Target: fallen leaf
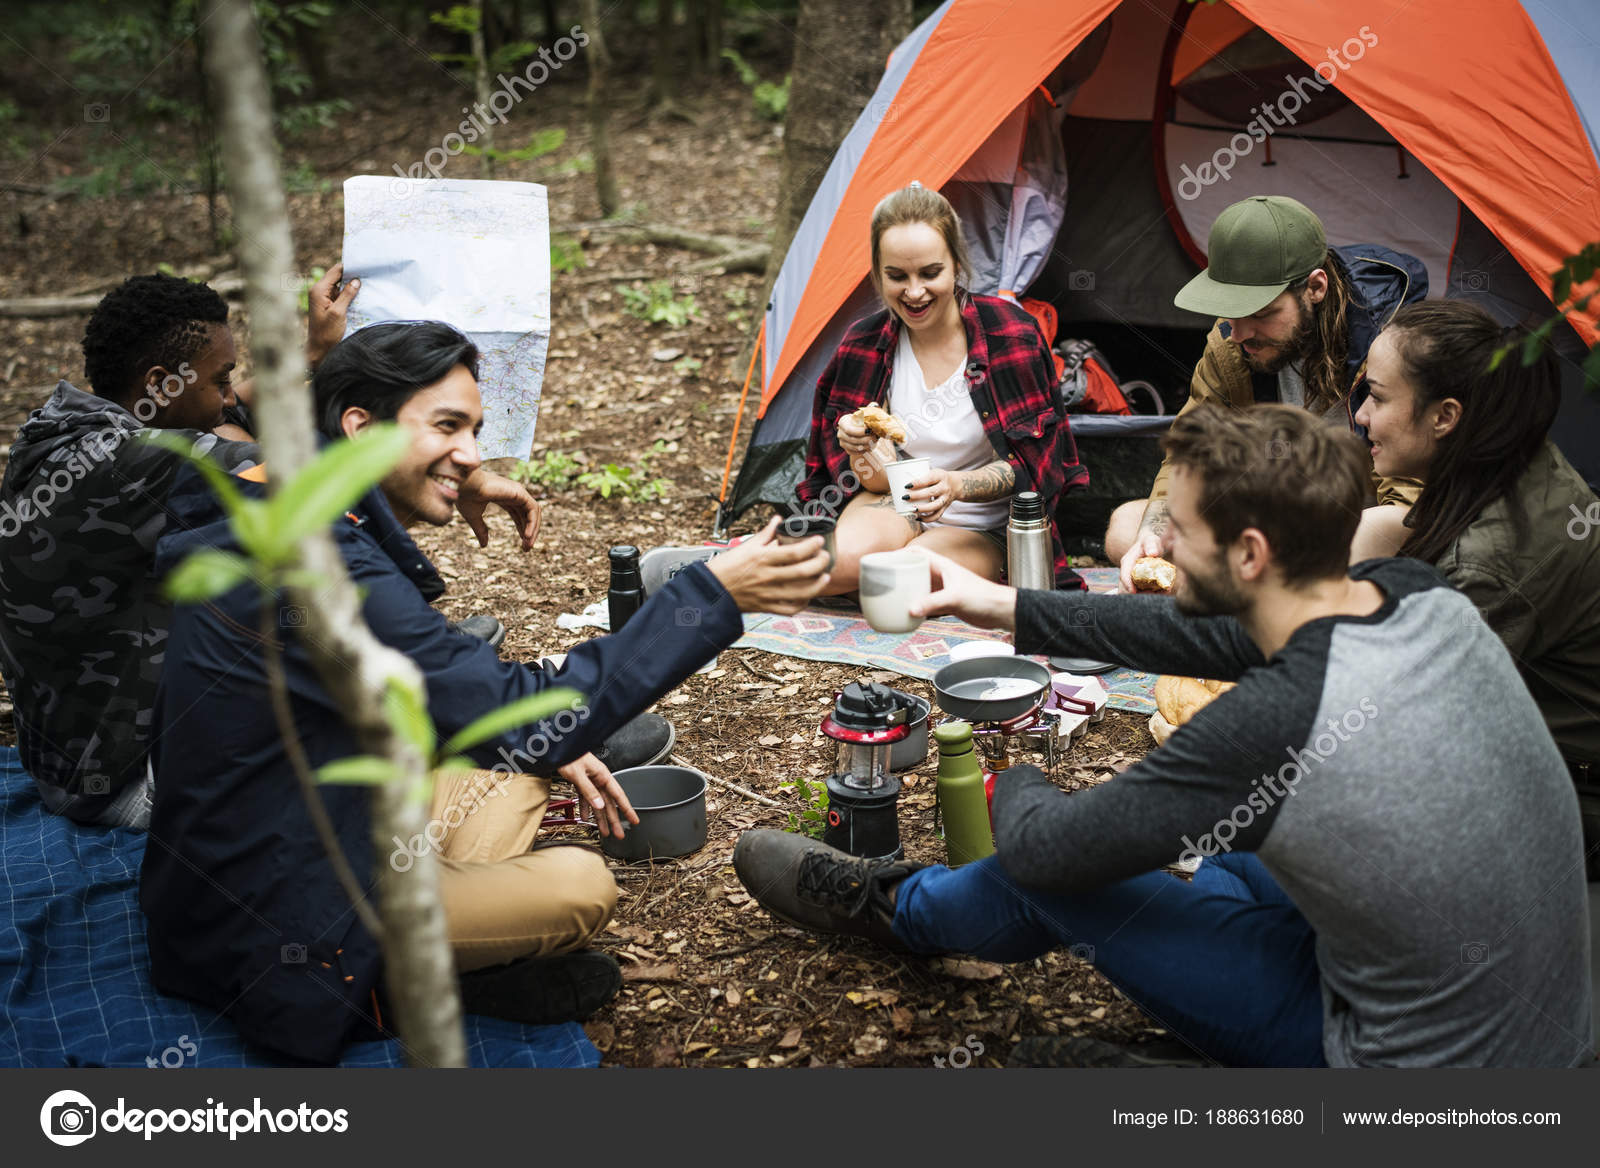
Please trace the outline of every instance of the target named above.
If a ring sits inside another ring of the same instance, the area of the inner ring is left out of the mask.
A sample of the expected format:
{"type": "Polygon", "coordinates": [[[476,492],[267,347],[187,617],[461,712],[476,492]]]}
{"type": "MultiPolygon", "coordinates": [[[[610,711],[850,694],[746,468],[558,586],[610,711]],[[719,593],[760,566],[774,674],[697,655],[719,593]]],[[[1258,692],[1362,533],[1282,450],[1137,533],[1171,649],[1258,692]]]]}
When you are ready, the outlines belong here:
{"type": "Polygon", "coordinates": [[[776,735],[769,734],[763,736],[758,739],[758,744],[763,746],[774,747],[783,744],[783,739],[776,735]]]}
{"type": "Polygon", "coordinates": [[[616,1042],[616,1034],[614,1026],[610,1022],[601,1021],[599,1022],[590,1022],[585,1025],[585,1030],[591,1042],[603,1053],[609,1051],[616,1042]]]}
{"type": "Polygon", "coordinates": [[[853,1050],[858,1057],[868,1057],[882,1052],[888,1045],[888,1038],[874,1030],[870,1030],[856,1038],[853,1044],[853,1050]]]}
{"type": "Polygon", "coordinates": [[[901,1034],[909,1033],[914,1021],[914,1014],[908,1008],[897,1006],[891,1012],[891,1022],[896,1033],[901,1034]]]}
{"type": "Polygon", "coordinates": [[[777,1043],[778,1048],[791,1049],[798,1046],[802,1036],[802,1028],[797,1026],[789,1029],[777,1043]]]}
{"type": "Polygon", "coordinates": [[[1002,976],[1004,969],[1000,964],[974,959],[941,957],[935,960],[935,966],[948,975],[965,980],[989,980],[1002,976]]]}
{"type": "Polygon", "coordinates": [[[654,932],[650,929],[635,925],[612,923],[606,931],[625,940],[637,943],[648,943],[654,940],[654,932]]]}
{"type": "MultiPolygon", "coordinates": [[[[798,693],[800,688],[798,684],[790,684],[782,687],[776,690],[774,696],[783,697],[792,696],[798,693]]],[[[798,738],[799,736],[793,736],[798,738]]]]}
{"type": "Polygon", "coordinates": [[[676,963],[667,962],[654,964],[644,963],[627,965],[622,968],[622,979],[626,982],[642,982],[679,980],[679,971],[676,963]]]}
{"type": "Polygon", "coordinates": [[[736,989],[729,989],[725,991],[725,999],[729,1005],[735,1007],[739,1006],[742,999],[740,992],[736,989]]]}

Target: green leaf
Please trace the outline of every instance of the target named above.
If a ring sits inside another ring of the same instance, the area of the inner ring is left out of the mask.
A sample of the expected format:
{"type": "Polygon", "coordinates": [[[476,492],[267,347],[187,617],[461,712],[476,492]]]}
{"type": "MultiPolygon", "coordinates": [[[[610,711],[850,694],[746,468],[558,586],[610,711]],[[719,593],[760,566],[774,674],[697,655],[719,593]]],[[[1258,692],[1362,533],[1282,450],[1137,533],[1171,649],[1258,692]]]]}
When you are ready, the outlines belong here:
{"type": "Polygon", "coordinates": [[[1487,372],[1494,372],[1509,354],[1512,346],[1507,345],[1499,348],[1492,354],[1487,372]]]}
{"type": "Polygon", "coordinates": [[[193,604],[221,595],[252,575],[252,563],[235,553],[214,549],[203,549],[190,554],[167,576],[164,585],[167,597],[176,604],[193,604]]]}
{"type": "Polygon", "coordinates": [[[362,755],[342,759],[326,764],[315,772],[318,782],[334,784],[358,784],[375,785],[389,782],[395,778],[397,770],[392,760],[370,755],[362,755]]]}
{"type": "Polygon", "coordinates": [[[412,439],[409,431],[394,423],[383,423],[361,432],[357,437],[331,445],[270,500],[267,521],[276,559],[286,558],[289,550],[304,537],[327,527],[382,479],[408,450],[412,439]]]}
{"type": "Polygon", "coordinates": [[[1600,386],[1600,345],[1598,345],[1587,354],[1582,367],[1585,377],[1585,390],[1593,391],[1600,386]]]}
{"type": "Polygon", "coordinates": [[[384,701],[386,715],[394,731],[418,749],[425,759],[433,757],[436,732],[420,692],[392,676],[387,683],[384,701]]]}
{"type": "Polygon", "coordinates": [[[468,749],[512,729],[539,721],[563,710],[571,709],[582,696],[570,688],[560,687],[524,697],[479,717],[450,738],[441,750],[445,754],[454,754],[468,749]]]}
{"type": "Polygon", "coordinates": [[[236,515],[245,501],[232,476],[223,470],[207,457],[194,453],[194,443],[181,437],[175,432],[147,429],[139,432],[139,439],[168,449],[190,462],[199,470],[221,502],[226,513],[230,518],[236,515]]]}
{"type": "Polygon", "coordinates": [[[438,760],[431,769],[435,771],[469,771],[481,769],[476,760],[464,755],[453,755],[438,760]]]}
{"type": "Polygon", "coordinates": [[[1559,306],[1568,299],[1571,293],[1573,285],[1572,272],[1564,266],[1553,274],[1552,301],[1559,306]]]}

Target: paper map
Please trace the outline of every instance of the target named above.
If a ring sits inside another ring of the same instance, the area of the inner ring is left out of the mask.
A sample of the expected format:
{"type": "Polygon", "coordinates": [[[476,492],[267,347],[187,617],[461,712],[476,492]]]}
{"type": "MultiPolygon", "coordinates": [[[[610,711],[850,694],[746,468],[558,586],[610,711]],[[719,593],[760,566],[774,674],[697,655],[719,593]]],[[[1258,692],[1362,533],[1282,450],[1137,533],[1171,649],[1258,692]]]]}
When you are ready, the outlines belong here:
{"type": "Polygon", "coordinates": [[[345,181],[344,279],[359,277],[363,284],[349,311],[346,335],[370,324],[399,320],[439,320],[459,328],[477,344],[482,354],[479,384],[485,419],[479,442],[481,456],[526,458],[532,449],[551,321],[548,205],[545,187],[527,182],[460,180],[416,180],[397,187],[392,178],[366,174],[345,181]]]}

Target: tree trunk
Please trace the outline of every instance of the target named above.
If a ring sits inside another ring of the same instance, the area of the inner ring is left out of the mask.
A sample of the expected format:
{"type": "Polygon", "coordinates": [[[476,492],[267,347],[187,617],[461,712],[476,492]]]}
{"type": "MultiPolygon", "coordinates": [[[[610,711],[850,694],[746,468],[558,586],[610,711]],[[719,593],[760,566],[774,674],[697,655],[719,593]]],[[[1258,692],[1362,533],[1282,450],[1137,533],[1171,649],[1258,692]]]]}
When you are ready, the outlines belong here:
{"type": "Polygon", "coordinates": [[[706,11],[706,33],[707,73],[714,78],[720,76],[724,68],[724,62],[722,57],[723,45],[723,18],[724,0],[702,0],[706,11]]]}
{"type": "Polygon", "coordinates": [[[650,103],[655,106],[670,104],[676,89],[674,44],[676,0],[656,0],[657,16],[650,96],[650,103]]]}
{"type": "Polygon", "coordinates": [[[621,205],[613,169],[609,137],[607,98],[610,63],[601,25],[598,0],[581,0],[581,20],[589,39],[587,62],[589,72],[587,94],[587,116],[590,133],[590,151],[593,158],[598,200],[602,217],[610,218],[621,205]]]}
{"type": "Polygon", "coordinates": [[[795,53],[784,137],[777,207],[765,284],[770,289],[797,228],[838,147],[879,83],[890,50],[911,31],[912,0],[887,0],[866,6],[857,0],[800,0],[795,36],[795,53]]]}
{"type": "Polygon", "coordinates": [[[543,0],[544,46],[551,46],[558,40],[565,30],[560,27],[560,20],[557,0],[543,0]]]}
{"type": "MultiPolygon", "coordinates": [[[[475,19],[471,33],[471,43],[475,66],[475,80],[476,102],[479,110],[486,110],[490,97],[488,57],[486,47],[484,22],[486,17],[484,0],[473,0],[475,19]]],[[[479,140],[482,177],[492,180],[495,176],[495,166],[493,156],[493,123],[485,113],[479,140]]]]}
{"type": "Polygon", "coordinates": [[[706,0],[685,0],[684,42],[686,50],[686,71],[691,78],[699,79],[705,72],[706,17],[706,0]]]}
{"type": "MultiPolygon", "coordinates": [[[[273,135],[270,97],[250,0],[207,0],[203,10],[210,35],[204,64],[219,97],[223,157],[239,240],[239,260],[246,280],[261,446],[274,471],[268,488],[277,492],[316,457],[311,401],[300,382],[302,363],[296,307],[287,280],[295,259],[273,135]]],[[[391,837],[408,838],[425,828],[426,759],[393,730],[383,708],[386,689],[391,682],[421,693],[423,681],[412,661],[375,640],[362,621],[360,601],[330,534],[324,530],[302,541],[301,564],[318,583],[291,589],[308,616],[304,642],[321,680],[354,730],[363,750],[392,760],[398,777],[376,788],[372,826],[379,863],[390,854],[391,837]]],[[[387,986],[409,1063],[426,1066],[461,1066],[467,1063],[458,989],[432,854],[426,853],[404,874],[381,869],[378,880],[387,986]]]]}

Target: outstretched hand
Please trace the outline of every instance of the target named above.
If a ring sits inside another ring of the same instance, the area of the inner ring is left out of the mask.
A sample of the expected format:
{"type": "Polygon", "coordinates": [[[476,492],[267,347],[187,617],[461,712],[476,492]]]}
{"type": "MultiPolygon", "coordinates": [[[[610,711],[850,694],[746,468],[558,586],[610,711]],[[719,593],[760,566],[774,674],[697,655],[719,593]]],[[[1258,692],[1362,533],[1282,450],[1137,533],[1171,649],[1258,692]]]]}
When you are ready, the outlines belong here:
{"type": "Polygon", "coordinates": [[[911,615],[919,617],[955,615],[977,627],[1014,629],[1017,598],[1016,589],[990,581],[935,552],[927,551],[932,573],[933,590],[930,595],[910,606],[911,615]]]}
{"type": "Polygon", "coordinates": [[[523,551],[531,550],[540,526],[540,509],[538,503],[523,485],[496,473],[479,467],[463,481],[456,508],[477,537],[480,547],[488,547],[489,534],[485,516],[486,507],[491,504],[501,507],[512,517],[520,537],[523,551]]]}
{"type": "Polygon", "coordinates": [[[818,595],[828,582],[828,558],[821,535],[786,544],[776,543],[775,534],[779,521],[775,516],[760,533],[746,538],[738,546],[715,556],[707,566],[728,591],[742,612],[767,612],[788,615],[800,612],[812,598],[818,595]]]}
{"type": "Polygon", "coordinates": [[[621,819],[624,815],[630,824],[638,825],[640,817],[631,806],[622,788],[606,765],[590,752],[571,762],[558,768],[557,775],[576,786],[582,806],[594,821],[602,837],[612,835],[621,840],[624,833],[621,819]]]}

